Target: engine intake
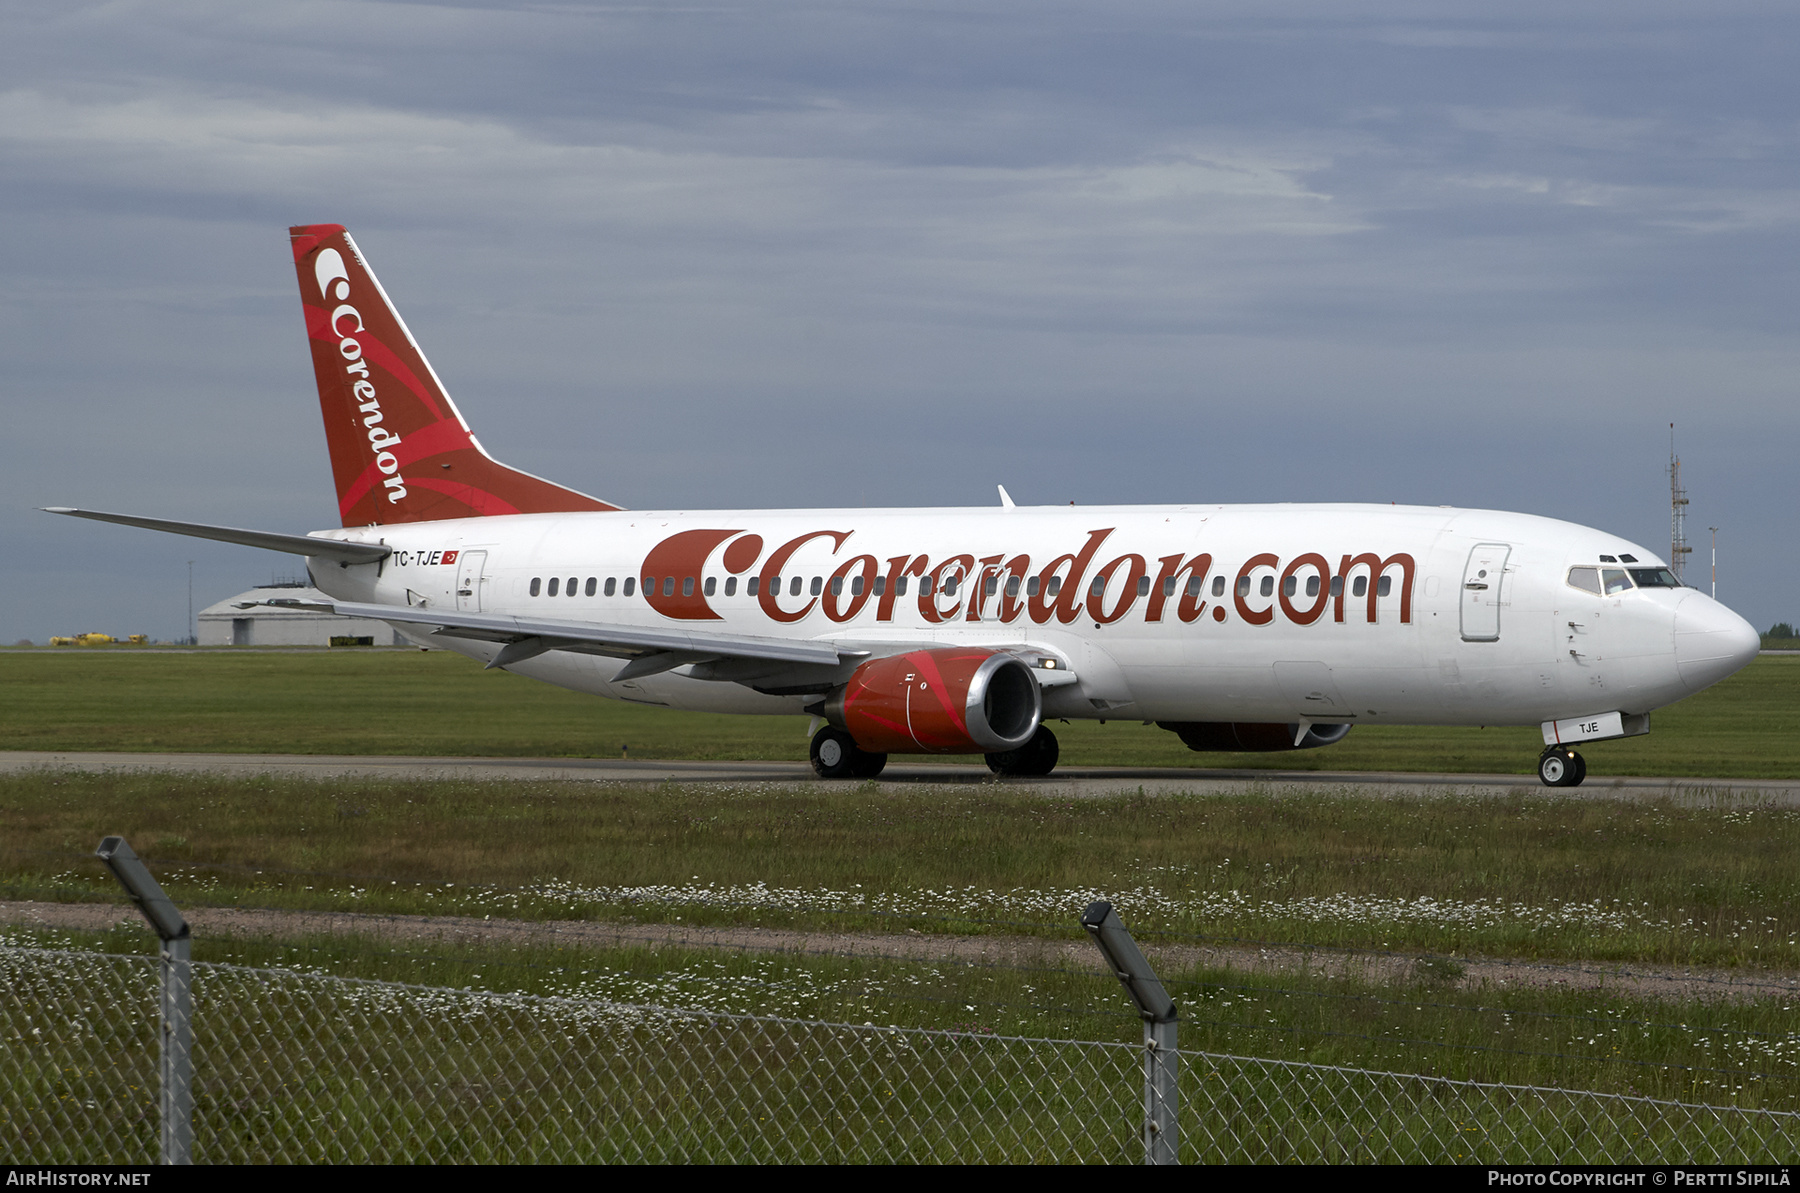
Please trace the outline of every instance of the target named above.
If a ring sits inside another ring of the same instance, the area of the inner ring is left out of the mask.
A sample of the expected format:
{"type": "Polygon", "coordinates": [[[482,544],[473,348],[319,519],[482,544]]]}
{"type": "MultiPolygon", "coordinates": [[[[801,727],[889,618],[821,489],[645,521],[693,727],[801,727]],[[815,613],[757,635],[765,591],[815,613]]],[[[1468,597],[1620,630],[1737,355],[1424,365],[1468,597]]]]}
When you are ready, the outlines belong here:
{"type": "Polygon", "coordinates": [[[1338,742],[1350,731],[1350,724],[1312,724],[1298,743],[1300,723],[1158,722],[1159,727],[1176,733],[1190,750],[1198,752],[1275,752],[1317,748],[1338,742]]]}
{"type": "Polygon", "coordinates": [[[1028,666],[1016,656],[977,648],[939,648],[874,659],[862,664],[824,706],[825,719],[850,733],[860,748],[871,753],[989,753],[1017,749],[1032,740],[1042,719],[1041,689],[1028,666]]]}

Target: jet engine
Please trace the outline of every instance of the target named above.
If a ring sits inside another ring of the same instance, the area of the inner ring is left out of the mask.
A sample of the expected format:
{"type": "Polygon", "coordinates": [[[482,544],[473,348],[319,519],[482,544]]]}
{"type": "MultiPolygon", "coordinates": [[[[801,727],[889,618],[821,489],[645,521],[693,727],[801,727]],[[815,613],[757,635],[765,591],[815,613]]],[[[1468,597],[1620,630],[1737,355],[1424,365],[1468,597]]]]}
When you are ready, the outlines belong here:
{"type": "Polygon", "coordinates": [[[991,753],[1018,749],[1033,739],[1041,722],[1042,704],[1039,686],[1025,662],[1015,656],[978,648],[939,648],[874,659],[862,664],[824,706],[825,719],[851,734],[859,748],[870,753],[991,753]]]}
{"type": "Polygon", "coordinates": [[[1299,723],[1159,722],[1159,727],[1176,733],[1190,750],[1198,752],[1274,752],[1316,748],[1333,744],[1341,740],[1352,727],[1348,724],[1322,724],[1309,726],[1302,737],[1299,723]]]}

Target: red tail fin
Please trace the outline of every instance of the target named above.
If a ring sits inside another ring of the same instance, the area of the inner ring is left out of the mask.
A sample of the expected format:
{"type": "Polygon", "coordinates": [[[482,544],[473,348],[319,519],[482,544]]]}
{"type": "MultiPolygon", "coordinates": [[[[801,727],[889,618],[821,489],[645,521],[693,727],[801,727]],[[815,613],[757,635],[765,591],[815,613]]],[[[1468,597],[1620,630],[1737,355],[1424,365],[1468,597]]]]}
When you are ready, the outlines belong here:
{"type": "Polygon", "coordinates": [[[290,227],[291,237],[343,525],[390,524],[499,514],[607,510],[620,508],[493,461],[479,445],[344,227],[337,225],[290,227]]]}

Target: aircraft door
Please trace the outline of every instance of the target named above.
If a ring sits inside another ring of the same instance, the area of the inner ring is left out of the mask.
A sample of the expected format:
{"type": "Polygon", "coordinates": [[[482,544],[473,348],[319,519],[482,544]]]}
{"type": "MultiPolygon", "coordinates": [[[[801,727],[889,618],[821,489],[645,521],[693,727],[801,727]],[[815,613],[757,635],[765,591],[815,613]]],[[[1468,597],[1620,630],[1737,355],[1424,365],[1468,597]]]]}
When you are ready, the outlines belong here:
{"type": "Polygon", "coordinates": [[[1497,641],[1500,636],[1500,612],[1503,601],[1503,583],[1510,546],[1505,544],[1482,543],[1475,546],[1468,556],[1461,593],[1461,636],[1464,641],[1497,641]]]}
{"type": "Polygon", "coordinates": [[[482,611],[482,586],[485,581],[483,574],[486,556],[486,551],[464,551],[458,556],[456,590],[456,607],[458,611],[478,613],[482,611]]]}

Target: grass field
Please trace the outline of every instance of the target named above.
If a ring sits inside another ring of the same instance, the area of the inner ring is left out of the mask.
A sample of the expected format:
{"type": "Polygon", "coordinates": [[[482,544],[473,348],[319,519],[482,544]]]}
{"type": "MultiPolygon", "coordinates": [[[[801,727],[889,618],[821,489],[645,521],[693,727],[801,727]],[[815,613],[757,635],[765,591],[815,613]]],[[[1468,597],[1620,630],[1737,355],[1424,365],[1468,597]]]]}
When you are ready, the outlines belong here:
{"type": "Polygon", "coordinates": [[[1491,799],[1236,795],[1055,799],[1004,787],[876,791],[870,786],[754,787],[209,779],[203,776],[42,774],[0,777],[0,819],[10,827],[0,860],[13,896],[68,900],[113,895],[112,880],[89,854],[103,835],[120,832],[157,865],[173,896],[196,903],[429,914],[950,933],[1065,931],[1092,898],[1113,899],[1135,931],[1365,949],[1764,968],[1800,968],[1800,810],[1608,803],[1531,793],[1491,799]]]}
{"type": "MultiPolygon", "coordinates": [[[[1800,1110],[1800,1041],[1785,975],[1800,967],[1800,810],[1569,801],[1544,792],[1489,799],[1237,795],[1052,799],[1008,788],[876,790],[866,787],[231,780],[163,775],[32,774],[0,778],[0,898],[118,901],[115,884],[90,853],[103,834],[126,834],[180,904],[676,925],[751,925],[839,933],[1036,937],[1044,956],[987,964],[681,948],[445,945],[355,937],[199,938],[195,958],[480,989],[561,994],[707,1009],[1063,1038],[1131,1040],[1138,1030],[1115,983],[1056,950],[1079,937],[1075,916],[1093,897],[1113,898],[1133,931],[1148,944],[1288,943],[1355,955],[1342,976],[1272,975],[1197,963],[1164,967],[1183,1009],[1184,1047],[1443,1075],[1800,1110]],[[1767,985],[1768,998],[1727,1002],[1703,994],[1657,998],[1546,986],[1528,966],[1571,962],[1720,967],[1767,985]],[[1475,958],[1516,959],[1520,981],[1472,986],[1457,980],[1475,958]]],[[[144,953],[149,937],[137,927],[105,933],[5,932],[8,941],[144,953]]]]}
{"type": "MultiPolygon", "coordinates": [[[[614,757],[714,759],[805,759],[807,742],[805,717],[746,717],[674,712],[571,693],[477,664],[448,652],[323,650],[287,653],[98,649],[63,652],[0,651],[0,749],[614,757]]],[[[1760,657],[1737,676],[1653,715],[1654,732],[1646,736],[1584,748],[1593,774],[1800,778],[1800,655],[1760,657]]],[[[1132,722],[1055,724],[1065,764],[1237,768],[1530,773],[1542,744],[1537,728],[1420,728],[1360,726],[1341,744],[1326,749],[1268,755],[1194,754],[1166,731],[1132,722]]]]}

